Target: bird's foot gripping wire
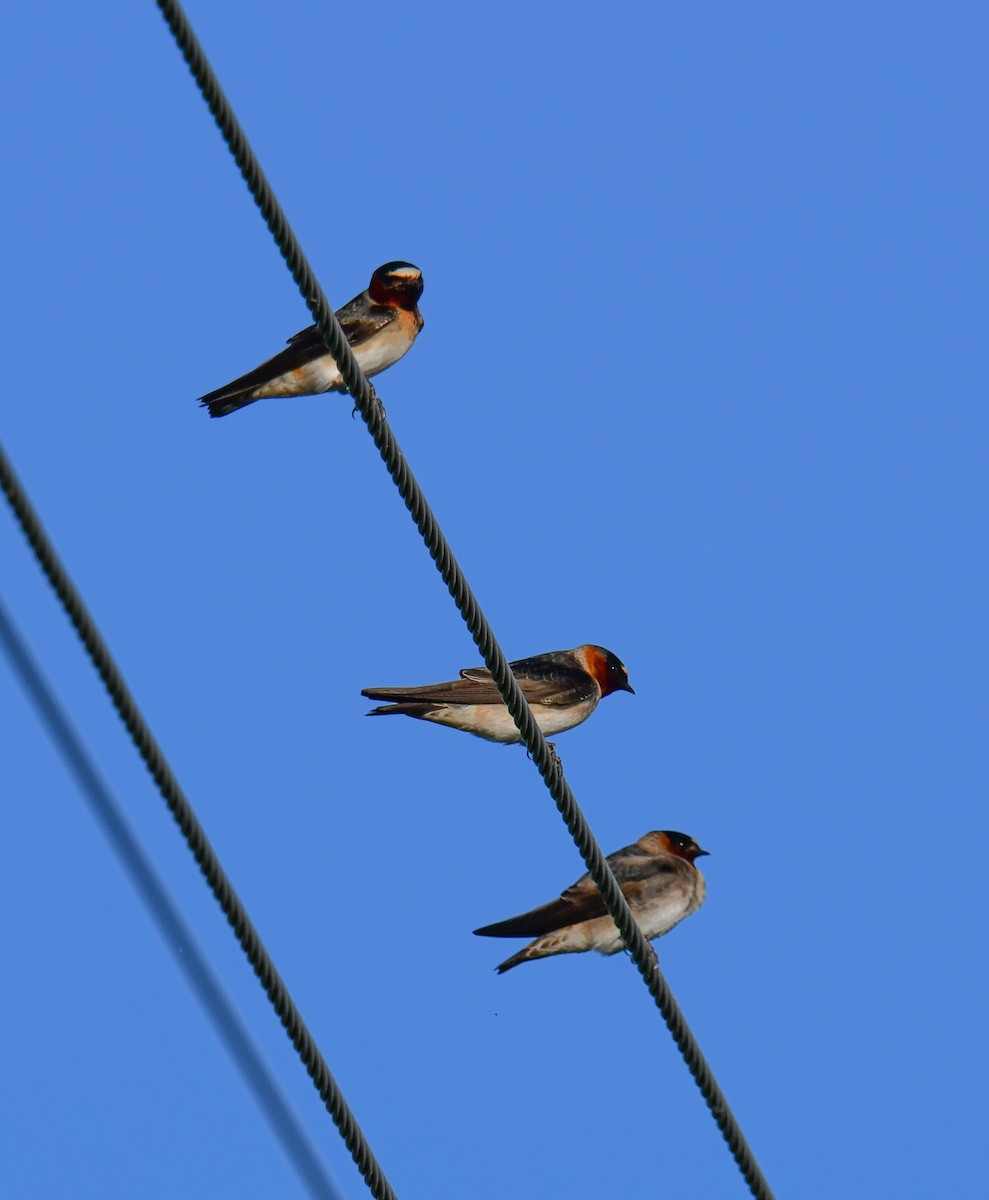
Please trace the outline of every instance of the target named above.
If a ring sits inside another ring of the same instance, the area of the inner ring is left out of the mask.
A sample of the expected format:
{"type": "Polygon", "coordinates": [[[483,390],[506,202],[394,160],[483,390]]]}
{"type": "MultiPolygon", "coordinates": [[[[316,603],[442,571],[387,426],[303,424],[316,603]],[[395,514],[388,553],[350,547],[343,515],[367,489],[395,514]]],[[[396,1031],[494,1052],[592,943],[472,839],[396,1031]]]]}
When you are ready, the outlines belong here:
{"type": "MultiPolygon", "coordinates": [[[[562,776],[563,771],[562,762],[556,750],[555,744],[551,742],[547,742],[546,744],[551,756],[551,760],[562,776]]],[[[527,751],[527,757],[532,760],[533,756],[531,751],[527,751]]]]}
{"type": "MultiPolygon", "coordinates": [[[[371,406],[381,421],[386,420],[386,411],[384,406],[377,394],[372,384],[370,387],[371,397],[371,406]]],[[[356,404],[352,410],[352,420],[360,410],[356,404]]]]}

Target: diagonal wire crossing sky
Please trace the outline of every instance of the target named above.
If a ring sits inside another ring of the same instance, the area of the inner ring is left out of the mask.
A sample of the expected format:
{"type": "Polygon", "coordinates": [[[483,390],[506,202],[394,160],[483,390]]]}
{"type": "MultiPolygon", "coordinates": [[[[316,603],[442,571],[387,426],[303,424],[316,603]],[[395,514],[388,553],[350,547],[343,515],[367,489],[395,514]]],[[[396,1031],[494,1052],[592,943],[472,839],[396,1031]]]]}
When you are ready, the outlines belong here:
{"type": "Polygon", "coordinates": [[[550,791],[649,991],[661,1012],[753,1195],[760,1200],[772,1200],[772,1192],[721,1090],[660,971],[655,952],[638,928],[604,855],[595,840],[556,759],[536,723],[498,643],[392,433],[373,388],[358,366],[344,334],[180,5],[169,0],[156,0],[209,108],[299,288],[388,469],[466,623],[506,703],[527,748],[550,791]]]}

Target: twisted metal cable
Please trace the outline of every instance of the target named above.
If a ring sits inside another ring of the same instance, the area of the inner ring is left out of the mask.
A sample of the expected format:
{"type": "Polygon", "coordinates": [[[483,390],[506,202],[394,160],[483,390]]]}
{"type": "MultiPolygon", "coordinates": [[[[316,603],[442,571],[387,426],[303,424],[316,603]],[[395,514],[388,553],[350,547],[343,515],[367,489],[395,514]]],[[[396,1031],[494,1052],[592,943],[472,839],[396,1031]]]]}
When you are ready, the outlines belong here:
{"type": "Polygon", "coordinates": [[[198,819],[141,712],[114,659],[46,533],[3,448],[0,443],[0,485],[36,557],[83,644],[131,738],[167,804],[207,882],[233,930],[268,997],[369,1188],[376,1200],[397,1200],[358,1123],[233,886],[222,867],[198,819]]]}
{"type": "Polygon", "coordinates": [[[655,951],[639,929],[617,882],[533,716],[502,651],[394,437],[372,385],[360,369],[343,332],[180,5],[174,0],[156,0],[209,108],[267,224],[389,472],[502,695],[524,743],[543,778],[626,945],[756,1200],[773,1200],[773,1194],[715,1078],[660,971],[655,951]]]}
{"type": "Polygon", "coordinates": [[[229,1053],[268,1124],[309,1194],[317,1200],[344,1200],[230,1000],[166,886],[126,820],[120,804],[107,785],[7,611],[0,596],[0,645],[90,810],[152,918],[172,956],[229,1053]]]}

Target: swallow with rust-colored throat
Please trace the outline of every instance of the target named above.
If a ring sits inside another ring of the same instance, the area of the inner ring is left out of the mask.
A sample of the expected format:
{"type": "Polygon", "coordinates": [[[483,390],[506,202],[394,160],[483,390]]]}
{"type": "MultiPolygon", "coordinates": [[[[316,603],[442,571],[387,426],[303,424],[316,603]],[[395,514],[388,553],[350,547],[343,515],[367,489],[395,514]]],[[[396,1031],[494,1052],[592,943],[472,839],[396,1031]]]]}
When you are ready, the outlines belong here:
{"type": "MultiPolygon", "coordinates": [[[[425,323],[417,305],[423,290],[422,272],[415,265],[397,261],[385,264],[374,271],[368,288],[335,313],[359,365],[369,378],[389,368],[408,352],[425,323]]],[[[199,399],[213,417],[222,417],[264,397],[295,396],[347,390],[336,362],[328,350],[315,324],[289,338],[288,348],[241,377],[199,399]]]]}
{"type": "MultiPolygon", "coordinates": [[[[694,865],[695,858],[708,854],[690,836],[674,831],[653,831],[626,847],[608,856],[608,861],[643,935],[650,940],[662,936],[701,906],[707,893],[704,877],[694,865]]],[[[590,875],[586,874],[556,900],[520,916],[475,930],[475,935],[493,937],[532,937],[533,941],[495,968],[501,974],[524,962],[549,956],[593,950],[609,956],[624,948],[623,939],[590,875]]]]}
{"type": "MultiPolygon", "coordinates": [[[[633,692],[623,663],[611,652],[597,645],[583,645],[571,650],[551,652],[520,660],[509,664],[543,734],[548,737],[571,728],[588,719],[602,698],[618,690],[633,692]]],[[[523,740],[489,671],[482,667],[462,669],[458,680],[416,687],[384,687],[363,689],[363,697],[390,702],[371,710],[368,715],[405,715],[462,730],[491,741],[510,744],[523,740]]]]}

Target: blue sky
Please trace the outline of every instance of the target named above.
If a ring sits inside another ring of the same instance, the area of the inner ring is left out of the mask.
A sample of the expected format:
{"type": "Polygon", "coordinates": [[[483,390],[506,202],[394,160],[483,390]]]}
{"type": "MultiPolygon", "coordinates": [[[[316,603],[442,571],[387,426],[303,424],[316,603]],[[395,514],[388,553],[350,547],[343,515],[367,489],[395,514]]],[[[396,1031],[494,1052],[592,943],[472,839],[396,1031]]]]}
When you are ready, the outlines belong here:
{"type": "MultiPolygon", "coordinates": [[[[365,286],[373,266],[400,257],[423,268],[425,331],[410,355],[378,382],[395,431],[509,657],[599,641],[626,661],[636,696],[616,695],[557,745],[574,791],[606,852],[656,828],[684,829],[709,849],[707,905],[657,946],[665,973],[779,1196],[974,1195],[986,1182],[979,1116],[986,1059],[985,910],[978,853],[987,836],[986,304],[986,9],[974,3],[571,7],[338,6],[295,0],[289,5],[190,3],[187,11],[329,296],[339,306],[365,286]]],[[[76,5],[12,11],[3,50],[6,383],[0,435],[400,1197],[600,1196],[620,1189],[698,1198],[745,1195],[744,1186],[636,972],[623,957],[568,956],[495,976],[504,945],[469,932],[553,897],[584,869],[526,754],[411,721],[367,722],[362,686],[447,679],[478,656],[364,429],[341,396],[267,402],[210,422],[194,399],[275,352],[309,317],[152,3],[104,5],[100,25],[76,5]]],[[[0,671],[5,808],[3,1050],[9,1109],[0,1131],[6,1188],[16,1196],[299,1195],[295,1179],[4,666],[0,671]]],[[[347,1197],[365,1195],[360,1179],[10,520],[0,520],[1,590],[347,1197]]]]}

